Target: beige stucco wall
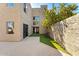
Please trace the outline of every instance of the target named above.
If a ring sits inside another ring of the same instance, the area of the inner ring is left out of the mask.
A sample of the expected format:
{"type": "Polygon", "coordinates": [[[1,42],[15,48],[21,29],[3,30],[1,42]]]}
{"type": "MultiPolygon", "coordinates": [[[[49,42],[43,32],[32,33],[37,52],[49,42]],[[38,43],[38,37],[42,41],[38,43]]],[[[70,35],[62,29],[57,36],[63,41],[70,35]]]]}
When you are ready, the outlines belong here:
{"type": "Polygon", "coordinates": [[[9,8],[7,5],[7,3],[1,3],[0,6],[0,21],[1,19],[0,24],[0,41],[19,41],[23,39],[23,24],[27,24],[28,26],[28,35],[31,35],[33,31],[33,27],[32,29],[33,23],[33,16],[40,16],[40,20],[39,24],[40,30],[40,34],[44,33],[44,28],[42,26],[42,20],[44,19],[43,10],[44,9],[38,8],[31,8],[31,5],[28,3],[26,3],[27,8],[26,9],[26,14],[23,9],[24,9],[24,4],[22,3],[17,3],[13,4],[16,5],[12,8],[9,8]],[[6,25],[7,21],[13,21],[14,23],[14,34],[8,34],[7,31],[6,25]]]}
{"type": "Polygon", "coordinates": [[[39,28],[39,33],[41,34],[45,33],[45,31],[43,27],[42,26],[42,22],[44,19],[44,9],[40,8],[32,8],[32,17],[35,16],[39,16],[40,17],[39,26],[38,24],[39,28]]]}
{"type": "Polygon", "coordinates": [[[28,35],[31,35],[33,30],[32,27],[33,22],[32,18],[33,20],[32,15],[32,8],[30,4],[30,3],[25,4],[27,5],[26,12],[27,10],[26,14],[27,18],[26,20],[27,20],[28,18],[28,22],[26,21],[27,22],[28,24],[28,35]]]}
{"type": "Polygon", "coordinates": [[[19,41],[23,38],[22,37],[21,29],[20,29],[22,25],[22,21],[20,17],[21,13],[20,15],[21,10],[20,7],[21,9],[21,4],[15,4],[14,8],[8,8],[6,2],[5,4],[1,3],[3,4],[0,4],[0,41],[19,41]],[[14,34],[7,34],[7,30],[6,23],[8,21],[14,21],[14,34]]]}
{"type": "Polygon", "coordinates": [[[28,35],[31,35],[32,33],[32,22],[33,24],[32,17],[32,9],[30,4],[28,3],[26,3],[27,8],[26,9],[26,14],[23,10],[22,8],[21,14],[21,18],[23,22],[23,24],[27,24],[28,26],[28,35]]]}

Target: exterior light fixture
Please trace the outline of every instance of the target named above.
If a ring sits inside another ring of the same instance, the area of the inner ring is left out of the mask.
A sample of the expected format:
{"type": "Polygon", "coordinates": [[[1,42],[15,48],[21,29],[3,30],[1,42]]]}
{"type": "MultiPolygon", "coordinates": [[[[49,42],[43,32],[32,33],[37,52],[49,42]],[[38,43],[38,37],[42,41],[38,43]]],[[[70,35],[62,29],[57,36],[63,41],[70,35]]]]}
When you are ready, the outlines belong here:
{"type": "Polygon", "coordinates": [[[13,34],[14,32],[13,28],[14,30],[14,22],[12,21],[8,21],[7,24],[7,30],[8,34],[13,34]]]}

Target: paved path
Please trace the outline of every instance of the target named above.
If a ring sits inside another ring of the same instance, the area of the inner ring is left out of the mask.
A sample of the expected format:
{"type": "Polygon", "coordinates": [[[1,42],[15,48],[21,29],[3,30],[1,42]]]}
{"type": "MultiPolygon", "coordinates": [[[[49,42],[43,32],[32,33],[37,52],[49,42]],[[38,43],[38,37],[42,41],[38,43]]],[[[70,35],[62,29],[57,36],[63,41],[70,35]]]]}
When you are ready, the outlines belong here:
{"type": "Polygon", "coordinates": [[[23,41],[17,42],[0,42],[0,55],[5,56],[62,56],[62,54],[55,49],[49,46],[44,44],[39,41],[39,37],[29,37],[25,38],[23,41]]]}

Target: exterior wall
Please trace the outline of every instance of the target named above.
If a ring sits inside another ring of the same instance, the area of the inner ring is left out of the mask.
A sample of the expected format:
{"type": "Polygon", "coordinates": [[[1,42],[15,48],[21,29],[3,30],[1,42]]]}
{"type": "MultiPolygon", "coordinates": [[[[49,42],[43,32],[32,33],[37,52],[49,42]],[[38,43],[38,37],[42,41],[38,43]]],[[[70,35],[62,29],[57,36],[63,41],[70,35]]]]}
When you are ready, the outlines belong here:
{"type": "Polygon", "coordinates": [[[20,17],[20,11],[21,13],[20,7],[21,9],[20,5],[22,4],[14,4],[16,5],[12,8],[8,8],[6,2],[5,4],[4,3],[0,4],[0,41],[20,41],[22,38],[21,34],[22,36],[21,31],[21,29],[20,29],[22,25],[21,21],[22,21],[20,17]],[[9,34],[7,33],[7,29],[6,25],[7,21],[14,21],[14,34],[9,34]]]}
{"type": "Polygon", "coordinates": [[[62,47],[64,47],[63,42],[63,24],[60,23],[62,22],[59,22],[57,23],[53,26],[52,24],[50,31],[49,30],[50,34],[49,32],[50,37],[55,39],[62,47]]]}
{"type": "MultiPolygon", "coordinates": [[[[32,33],[32,21],[33,23],[32,18],[32,12],[31,5],[28,3],[26,3],[27,8],[26,9],[26,14],[23,10],[22,8],[21,14],[21,18],[23,21],[23,23],[28,25],[28,35],[31,35],[32,33]]],[[[23,5],[22,6],[23,8],[23,5]]]]}
{"type": "Polygon", "coordinates": [[[26,8],[27,12],[27,16],[26,14],[28,21],[29,28],[28,31],[29,35],[31,35],[33,30],[32,27],[33,22],[32,18],[33,20],[32,15],[32,9],[30,3],[25,4],[27,5],[27,10],[26,8]]]}
{"type": "Polygon", "coordinates": [[[57,43],[58,41],[60,45],[61,43],[61,47],[63,45],[66,50],[71,54],[77,56],[79,55],[79,14],[77,15],[76,15],[66,19],[63,21],[57,23],[53,26],[52,27],[52,32],[55,40],[56,38],[57,41],[57,43]]]}
{"type": "Polygon", "coordinates": [[[73,55],[79,55],[79,15],[76,15],[71,17],[67,19],[66,18],[66,23],[67,27],[65,27],[63,39],[64,37],[63,41],[64,39],[64,45],[67,51],[73,55]]]}
{"type": "Polygon", "coordinates": [[[40,8],[36,8],[32,9],[30,4],[28,3],[26,3],[27,7],[26,10],[26,14],[23,9],[24,9],[24,4],[22,3],[14,3],[14,7],[13,8],[9,8],[7,5],[7,3],[0,3],[0,16],[1,20],[0,25],[0,41],[19,41],[23,39],[23,24],[27,24],[28,26],[28,35],[31,35],[33,31],[32,24],[33,26],[33,16],[40,16],[40,21],[39,25],[40,29],[40,33],[44,33],[44,30],[41,24],[41,22],[44,18],[43,11],[44,10],[40,8]],[[7,31],[7,25],[6,27],[7,21],[13,21],[14,23],[14,34],[8,34],[7,31]]]}
{"type": "MultiPolygon", "coordinates": [[[[45,33],[45,31],[43,27],[42,26],[42,20],[44,20],[44,13],[42,8],[32,8],[32,17],[35,16],[39,16],[40,17],[39,26],[38,24],[39,28],[39,33],[41,34],[45,33]]],[[[32,18],[32,20],[33,20],[33,19],[32,18]]]]}

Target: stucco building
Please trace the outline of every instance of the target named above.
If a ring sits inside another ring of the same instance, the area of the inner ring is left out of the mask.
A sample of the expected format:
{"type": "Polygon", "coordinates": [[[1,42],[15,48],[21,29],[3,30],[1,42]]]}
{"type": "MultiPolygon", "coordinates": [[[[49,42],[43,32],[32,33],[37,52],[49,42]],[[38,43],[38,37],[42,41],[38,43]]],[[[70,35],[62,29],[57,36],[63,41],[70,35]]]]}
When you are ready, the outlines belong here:
{"type": "Polygon", "coordinates": [[[28,3],[24,4],[26,3],[0,3],[0,41],[19,41],[24,39],[22,38],[26,38],[24,37],[31,35],[33,33],[38,33],[43,34],[45,32],[43,28],[41,23],[43,22],[41,22],[44,18],[44,11],[43,13],[44,9],[45,8],[47,8],[43,6],[40,8],[32,8],[30,4],[28,3]]]}

